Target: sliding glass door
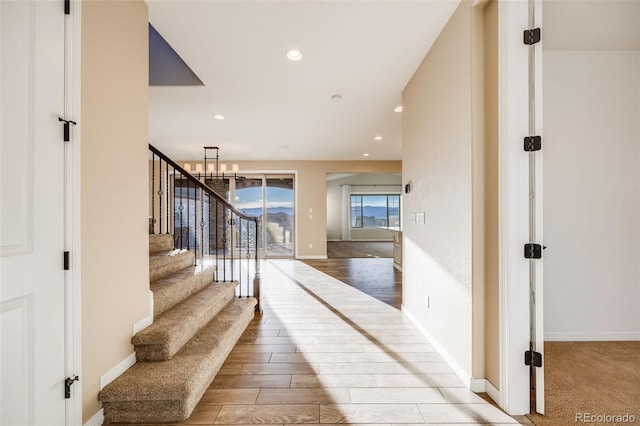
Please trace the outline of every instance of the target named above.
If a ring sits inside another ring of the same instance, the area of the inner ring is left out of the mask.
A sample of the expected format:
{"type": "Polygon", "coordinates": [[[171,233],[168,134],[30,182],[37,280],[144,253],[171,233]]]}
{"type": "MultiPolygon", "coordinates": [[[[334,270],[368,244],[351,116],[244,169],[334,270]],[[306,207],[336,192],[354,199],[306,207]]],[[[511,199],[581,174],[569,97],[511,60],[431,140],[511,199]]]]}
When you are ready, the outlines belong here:
{"type": "Polygon", "coordinates": [[[295,206],[294,175],[251,175],[236,180],[233,197],[236,208],[249,215],[262,217],[262,232],[260,245],[263,256],[269,258],[294,256],[295,206]]]}
{"type": "Polygon", "coordinates": [[[294,253],[294,181],[293,176],[279,176],[267,175],[265,180],[266,188],[266,199],[265,208],[267,220],[264,224],[265,235],[267,243],[266,248],[266,253],[267,257],[293,257],[294,253]]]}

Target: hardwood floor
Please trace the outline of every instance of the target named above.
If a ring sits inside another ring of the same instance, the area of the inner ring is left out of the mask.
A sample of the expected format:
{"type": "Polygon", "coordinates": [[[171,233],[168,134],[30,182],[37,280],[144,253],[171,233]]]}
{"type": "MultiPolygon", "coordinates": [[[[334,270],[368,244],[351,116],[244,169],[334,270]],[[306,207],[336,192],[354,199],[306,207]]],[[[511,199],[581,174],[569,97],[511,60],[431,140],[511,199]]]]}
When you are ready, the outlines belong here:
{"type": "Polygon", "coordinates": [[[327,255],[329,259],[336,258],[393,258],[393,241],[327,241],[327,255]]]}
{"type": "Polygon", "coordinates": [[[324,260],[305,260],[304,263],[345,283],[400,310],[402,299],[402,273],[393,267],[393,259],[389,258],[331,258],[324,260]]]}

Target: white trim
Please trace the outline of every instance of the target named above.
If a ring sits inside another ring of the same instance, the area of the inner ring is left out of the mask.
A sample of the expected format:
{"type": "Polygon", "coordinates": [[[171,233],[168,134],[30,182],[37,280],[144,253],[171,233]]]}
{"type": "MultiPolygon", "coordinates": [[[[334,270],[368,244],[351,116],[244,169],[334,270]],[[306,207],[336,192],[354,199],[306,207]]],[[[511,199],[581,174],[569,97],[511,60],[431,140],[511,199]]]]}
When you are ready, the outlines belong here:
{"type": "Polygon", "coordinates": [[[470,390],[475,393],[485,393],[486,391],[486,379],[478,379],[472,378],[471,381],[470,386],[470,390]]]}
{"type": "Polygon", "coordinates": [[[297,255],[296,260],[325,260],[329,258],[325,255],[305,255],[303,256],[298,256],[297,255]]]}
{"type": "Polygon", "coordinates": [[[484,378],[485,386],[485,391],[491,398],[495,403],[501,399],[501,394],[499,390],[495,388],[495,386],[489,381],[485,379],[484,378]]]}
{"type": "Polygon", "coordinates": [[[455,360],[448,352],[430,332],[426,330],[413,314],[402,304],[401,309],[402,313],[406,316],[442,357],[444,360],[459,378],[463,382],[464,386],[471,390],[471,377],[455,360]]]}
{"type": "Polygon", "coordinates": [[[128,369],[136,363],[136,357],[135,353],[132,353],[120,362],[105,374],[101,376],[99,382],[101,390],[110,383],[121,375],[128,369]]]}
{"type": "Polygon", "coordinates": [[[146,317],[134,323],[133,328],[133,336],[139,332],[152,324],[154,319],[154,299],[153,292],[149,290],[149,310],[150,314],[146,317]]]}
{"type": "Polygon", "coordinates": [[[470,390],[476,393],[486,393],[490,396],[493,401],[497,403],[500,399],[500,393],[491,382],[486,379],[471,379],[471,388],[470,390]]]}
{"type": "MultiPolygon", "coordinates": [[[[394,241],[393,238],[391,239],[352,239],[344,242],[390,242],[392,243],[394,241]]],[[[390,232],[397,232],[397,231],[381,228],[351,228],[354,229],[379,229],[386,230],[390,232]]]]}
{"type": "Polygon", "coordinates": [[[510,415],[522,415],[529,412],[529,369],[523,363],[523,352],[529,348],[529,281],[528,264],[523,255],[523,246],[528,240],[528,158],[522,147],[522,141],[528,130],[528,50],[522,40],[522,32],[528,25],[528,4],[526,0],[498,2],[499,95],[499,298],[500,365],[500,400],[495,402],[510,415]]]}
{"type": "Polygon", "coordinates": [[[103,409],[100,409],[93,417],[86,422],[83,426],[102,426],[102,425],[104,421],[104,413],[103,409]]]}
{"type": "MultiPolygon", "coordinates": [[[[535,333],[536,351],[540,353],[544,361],[544,348],[544,273],[543,268],[545,259],[541,259],[535,262],[535,272],[536,276],[535,283],[535,333]]],[[[535,125],[534,134],[541,136],[544,141],[543,120],[543,89],[542,82],[543,40],[534,46],[535,56],[534,78],[535,90],[534,94],[535,106],[534,111],[535,117],[535,125]]],[[[535,207],[536,229],[535,241],[541,244],[544,242],[543,191],[543,167],[544,149],[535,154],[535,207]]],[[[535,373],[536,393],[536,412],[543,415],[545,411],[545,377],[543,368],[537,368],[535,373]]],[[[535,27],[542,27],[542,0],[534,0],[534,5],[535,27]]]]}
{"type": "Polygon", "coordinates": [[[545,341],[640,341],[640,331],[635,332],[545,332],[545,341]]]}
{"type": "Polygon", "coordinates": [[[83,380],[82,369],[82,335],[81,262],[81,121],[81,6],[81,0],[71,0],[71,15],[65,17],[65,45],[69,47],[65,60],[66,73],[65,78],[65,115],[79,124],[71,127],[71,140],[65,149],[67,182],[65,190],[67,194],[66,209],[66,221],[65,250],[69,250],[71,267],[66,274],[65,305],[66,324],[65,328],[66,376],[79,376],[80,380],[74,384],[73,392],[66,406],[66,425],[82,425],[83,380]]]}

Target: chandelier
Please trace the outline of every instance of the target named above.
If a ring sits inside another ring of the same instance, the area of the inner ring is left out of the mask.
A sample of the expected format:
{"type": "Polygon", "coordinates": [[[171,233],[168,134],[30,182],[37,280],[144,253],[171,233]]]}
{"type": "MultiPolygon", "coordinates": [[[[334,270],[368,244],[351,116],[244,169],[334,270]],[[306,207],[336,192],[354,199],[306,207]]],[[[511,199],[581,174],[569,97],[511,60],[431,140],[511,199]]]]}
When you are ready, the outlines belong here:
{"type": "MultiPolygon", "coordinates": [[[[196,163],[194,172],[198,175],[199,179],[204,171],[204,179],[225,179],[225,175],[228,170],[226,164],[219,162],[219,147],[213,146],[214,147],[206,146],[204,147],[204,159],[203,163],[196,163]],[[215,150],[215,157],[208,156],[208,151],[215,150]],[[210,161],[214,159],[214,163],[210,161]]],[[[233,163],[231,167],[231,171],[234,179],[236,179],[239,168],[238,164],[233,163]]],[[[190,163],[184,163],[184,169],[188,172],[193,174],[190,163]]]]}

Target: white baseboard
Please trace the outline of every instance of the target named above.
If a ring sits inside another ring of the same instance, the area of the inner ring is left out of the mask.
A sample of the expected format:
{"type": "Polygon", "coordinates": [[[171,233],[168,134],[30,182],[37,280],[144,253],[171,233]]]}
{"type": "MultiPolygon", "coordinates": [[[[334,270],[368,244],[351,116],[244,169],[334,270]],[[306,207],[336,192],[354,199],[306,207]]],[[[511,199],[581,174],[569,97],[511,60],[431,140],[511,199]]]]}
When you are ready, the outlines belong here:
{"type": "Polygon", "coordinates": [[[102,426],[104,421],[104,414],[103,409],[100,409],[93,417],[86,422],[83,426],[102,426]]]}
{"type": "Polygon", "coordinates": [[[640,332],[561,332],[544,332],[544,341],[640,341],[640,332]]]}
{"type": "Polygon", "coordinates": [[[486,380],[484,379],[478,379],[472,378],[470,384],[470,389],[472,392],[479,393],[485,393],[486,391],[486,380]]]}
{"type": "Polygon", "coordinates": [[[136,357],[135,353],[132,353],[106,373],[100,377],[100,391],[111,382],[121,375],[128,369],[136,363],[136,357]]]}
{"type": "Polygon", "coordinates": [[[501,404],[500,397],[500,393],[491,382],[486,379],[471,379],[471,386],[470,390],[476,393],[487,393],[491,399],[499,405],[501,404]]]}
{"type": "Polygon", "coordinates": [[[326,260],[328,257],[325,255],[309,255],[305,256],[297,256],[296,260],[326,260]]]}
{"type": "Polygon", "coordinates": [[[137,334],[140,331],[144,329],[153,323],[154,315],[153,317],[154,305],[153,292],[149,290],[149,309],[150,315],[144,318],[137,322],[133,326],[133,335],[137,334]]]}
{"type": "Polygon", "coordinates": [[[468,389],[471,389],[471,377],[439,343],[428,330],[422,326],[414,315],[403,305],[401,307],[402,314],[403,313],[423,335],[436,350],[468,389]]]}
{"type": "Polygon", "coordinates": [[[345,240],[345,242],[389,242],[393,242],[393,238],[389,239],[355,239],[345,240]]]}

